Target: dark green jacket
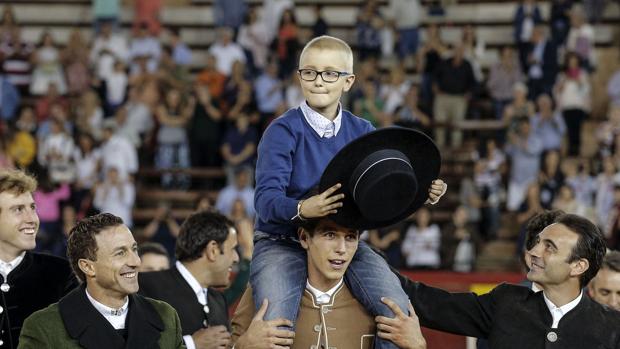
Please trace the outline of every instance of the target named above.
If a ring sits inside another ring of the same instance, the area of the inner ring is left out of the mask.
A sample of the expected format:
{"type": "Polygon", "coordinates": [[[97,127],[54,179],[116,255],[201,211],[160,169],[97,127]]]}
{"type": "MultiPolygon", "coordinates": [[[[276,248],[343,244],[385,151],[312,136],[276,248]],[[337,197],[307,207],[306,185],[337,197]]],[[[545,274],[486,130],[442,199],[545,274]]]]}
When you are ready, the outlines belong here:
{"type": "Polygon", "coordinates": [[[59,301],[42,310],[35,312],[25,320],[20,336],[18,348],[31,349],[57,348],[68,349],[77,348],[96,349],[137,348],[144,349],[159,348],[164,349],[185,348],[182,341],[180,321],[176,312],[171,306],[166,303],[148,298],[135,294],[129,296],[129,310],[126,322],[128,333],[126,341],[92,305],[87,298],[84,286],[77,288],[59,301]]]}

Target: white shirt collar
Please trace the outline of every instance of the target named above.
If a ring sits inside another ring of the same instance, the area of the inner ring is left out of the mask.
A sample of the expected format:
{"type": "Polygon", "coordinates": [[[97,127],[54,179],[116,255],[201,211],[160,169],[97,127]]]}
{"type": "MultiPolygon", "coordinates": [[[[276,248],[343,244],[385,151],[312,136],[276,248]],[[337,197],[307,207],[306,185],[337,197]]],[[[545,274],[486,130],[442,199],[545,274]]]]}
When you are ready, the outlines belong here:
{"type": "Polygon", "coordinates": [[[343,282],[343,277],[335,286],[329,290],[325,292],[319,290],[311,285],[307,279],[306,288],[315,296],[316,302],[320,305],[329,303],[332,297],[342,284],[343,282]]]}
{"type": "Polygon", "coordinates": [[[0,273],[3,277],[5,282],[6,281],[9,274],[11,272],[20,264],[23,259],[25,255],[25,251],[24,251],[17,257],[11,261],[7,262],[0,260],[0,273]]]}
{"type": "Polygon", "coordinates": [[[98,312],[102,314],[107,321],[116,329],[125,329],[125,324],[126,318],[128,311],[129,299],[127,296],[125,302],[121,308],[115,309],[107,306],[95,300],[89,293],[86,289],[86,294],[88,299],[98,312]]]}
{"type": "Polygon", "coordinates": [[[195,293],[200,304],[205,305],[207,304],[207,296],[206,298],[207,289],[202,287],[198,281],[180,261],[176,261],[175,265],[182,276],[187,282],[195,293]]]}
{"type": "Polygon", "coordinates": [[[536,283],[532,282],[531,286],[531,290],[536,293],[542,291],[542,289],[537,286],[536,283]]]}
{"type": "Polygon", "coordinates": [[[303,115],[306,120],[318,135],[322,138],[329,138],[337,135],[340,129],[342,121],[342,107],[340,103],[339,104],[336,118],[332,122],[328,118],[312,109],[305,100],[300,106],[303,115]]]}
{"type": "Polygon", "coordinates": [[[562,317],[577,306],[581,300],[583,295],[583,291],[580,292],[579,296],[572,301],[560,307],[558,307],[549,300],[546,295],[543,290],[543,293],[544,300],[553,318],[553,323],[551,327],[556,329],[562,317]]]}

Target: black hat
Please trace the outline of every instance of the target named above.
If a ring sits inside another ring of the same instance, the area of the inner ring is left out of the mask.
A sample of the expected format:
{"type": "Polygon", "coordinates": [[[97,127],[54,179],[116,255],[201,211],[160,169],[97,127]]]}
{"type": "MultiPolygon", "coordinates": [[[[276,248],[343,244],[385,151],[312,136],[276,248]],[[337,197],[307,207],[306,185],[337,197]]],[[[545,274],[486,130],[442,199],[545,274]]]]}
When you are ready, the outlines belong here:
{"type": "Polygon", "coordinates": [[[432,181],[438,178],[441,160],[439,150],[431,139],[419,131],[397,127],[388,127],[371,132],[351,142],[338,152],[326,167],[319,184],[319,193],[340,182],[342,186],[339,192],[344,193],[343,205],[336,214],[328,216],[329,219],[340,225],[355,229],[371,229],[388,226],[405,219],[425,203],[432,181]]]}

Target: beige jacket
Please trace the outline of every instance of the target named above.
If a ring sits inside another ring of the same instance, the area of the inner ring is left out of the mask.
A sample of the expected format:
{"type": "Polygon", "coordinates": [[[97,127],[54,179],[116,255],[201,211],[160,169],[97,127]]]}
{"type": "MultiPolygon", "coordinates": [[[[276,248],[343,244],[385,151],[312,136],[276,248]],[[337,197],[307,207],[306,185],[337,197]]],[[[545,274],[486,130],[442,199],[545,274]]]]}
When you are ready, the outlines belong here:
{"type": "MultiPolygon", "coordinates": [[[[352,295],[345,283],[337,290],[329,303],[324,305],[317,305],[312,293],[305,289],[296,325],[296,333],[294,342],[290,349],[372,349],[376,325],[374,319],[352,295]]],[[[252,298],[251,288],[247,288],[233,316],[231,327],[233,344],[244,333],[249,326],[255,312],[255,307],[252,298]]]]}

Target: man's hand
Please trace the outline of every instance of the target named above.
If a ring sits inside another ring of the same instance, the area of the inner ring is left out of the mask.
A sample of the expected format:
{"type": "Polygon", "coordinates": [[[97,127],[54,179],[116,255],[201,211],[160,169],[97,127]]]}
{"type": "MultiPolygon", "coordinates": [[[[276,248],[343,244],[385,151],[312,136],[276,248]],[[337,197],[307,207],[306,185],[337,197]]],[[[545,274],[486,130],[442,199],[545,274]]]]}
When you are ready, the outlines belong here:
{"type": "Polygon", "coordinates": [[[192,334],[192,338],[197,349],[223,349],[227,348],[230,342],[231,336],[226,327],[222,325],[200,329],[192,334]]]}
{"type": "Polygon", "coordinates": [[[344,198],[344,194],[333,195],[342,185],[338,183],[324,191],[324,192],[304,200],[301,206],[301,214],[302,218],[312,218],[323,217],[337,212],[337,208],[342,207],[342,202],[339,201],[344,198]]]}
{"type": "Polygon", "coordinates": [[[408,308],[411,315],[407,316],[401,310],[393,301],[387,298],[382,298],[382,302],[388,306],[395,315],[394,319],[382,316],[378,316],[374,319],[377,323],[378,336],[383,339],[390,340],[401,349],[426,349],[426,342],[421,332],[418,318],[411,304],[409,304],[408,308]]]}
{"type": "Polygon", "coordinates": [[[238,340],[234,347],[236,349],[288,349],[293,344],[294,332],[289,330],[277,329],[284,326],[292,327],[292,322],[285,319],[278,319],[267,321],[262,320],[265,314],[268,306],[268,300],[264,299],[260,309],[255,315],[247,330],[238,340]]]}
{"type": "Polygon", "coordinates": [[[447,189],[447,184],[440,179],[437,179],[432,182],[430,189],[429,187],[429,197],[425,203],[433,205],[440,201],[438,200],[446,193],[447,189]]]}

